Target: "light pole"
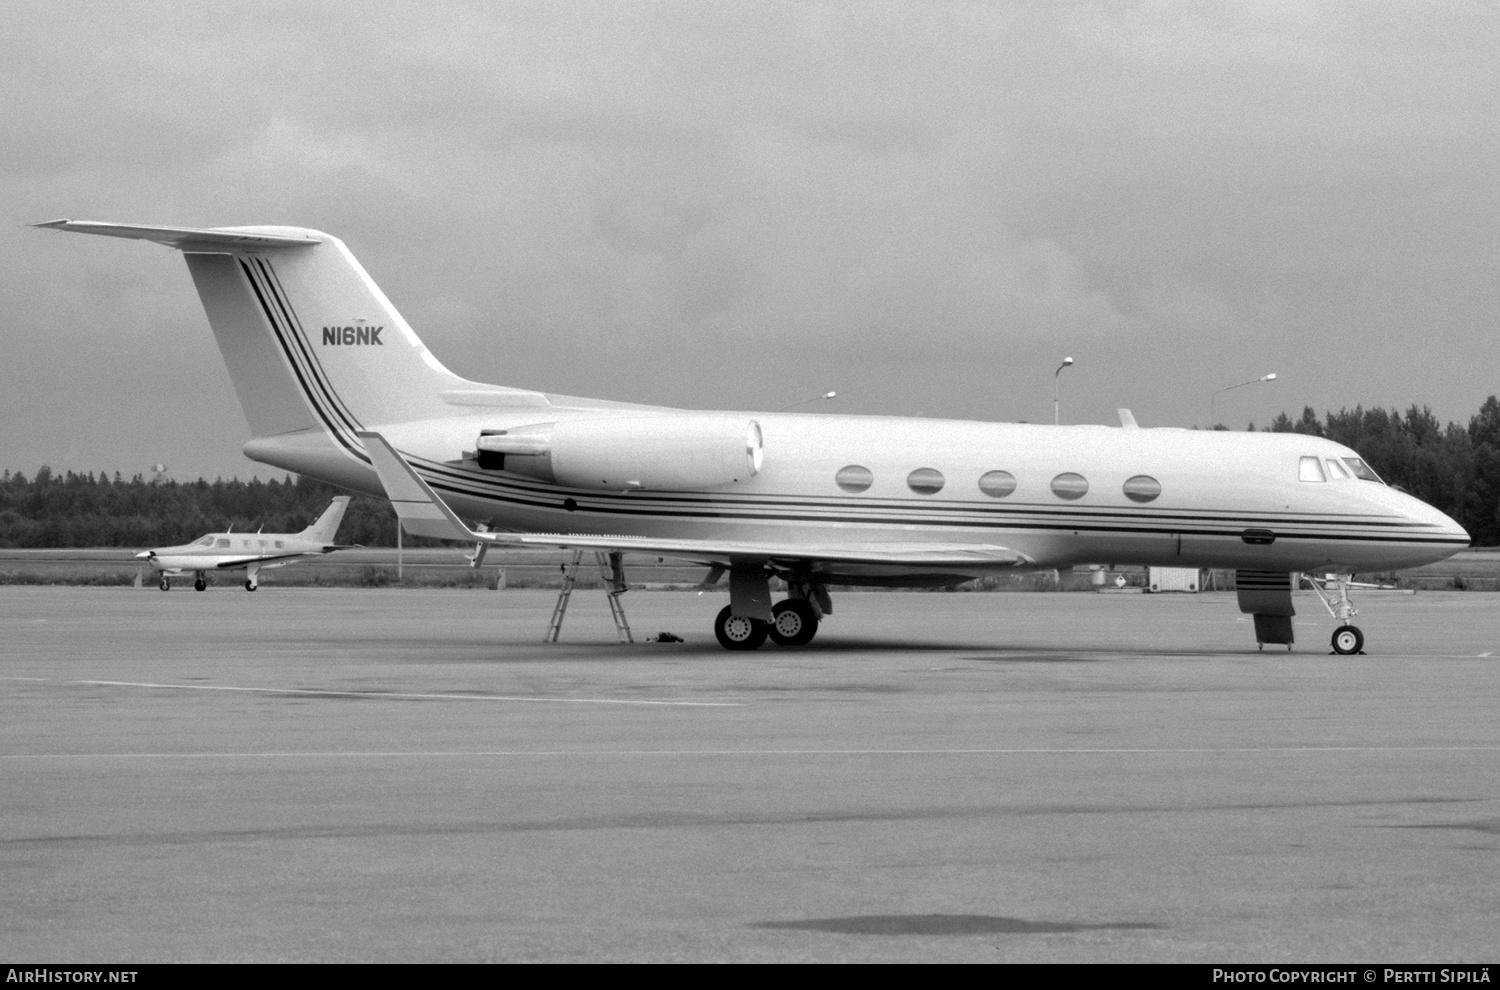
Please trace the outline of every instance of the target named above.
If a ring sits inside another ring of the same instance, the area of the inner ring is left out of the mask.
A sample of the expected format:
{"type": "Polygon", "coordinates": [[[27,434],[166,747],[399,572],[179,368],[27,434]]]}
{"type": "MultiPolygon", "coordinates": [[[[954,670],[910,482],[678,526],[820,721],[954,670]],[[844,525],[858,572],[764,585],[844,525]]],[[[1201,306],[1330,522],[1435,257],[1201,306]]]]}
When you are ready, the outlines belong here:
{"type": "Polygon", "coordinates": [[[1054,425],[1059,425],[1060,421],[1058,388],[1061,371],[1073,365],[1075,360],[1071,357],[1065,357],[1060,365],[1054,374],[1054,425]]]}
{"type": "Polygon", "coordinates": [[[837,391],[829,391],[829,392],[794,402],[786,406],[777,411],[785,411],[800,405],[823,400],[831,400],[837,397],[837,391]]]}
{"type": "Polygon", "coordinates": [[[1218,394],[1237,388],[1261,382],[1269,382],[1277,379],[1277,374],[1271,373],[1262,376],[1222,388],[1212,393],[1210,403],[1210,414],[1208,427],[1210,431],[1214,429],[1215,409],[1215,401],[1218,394]]]}

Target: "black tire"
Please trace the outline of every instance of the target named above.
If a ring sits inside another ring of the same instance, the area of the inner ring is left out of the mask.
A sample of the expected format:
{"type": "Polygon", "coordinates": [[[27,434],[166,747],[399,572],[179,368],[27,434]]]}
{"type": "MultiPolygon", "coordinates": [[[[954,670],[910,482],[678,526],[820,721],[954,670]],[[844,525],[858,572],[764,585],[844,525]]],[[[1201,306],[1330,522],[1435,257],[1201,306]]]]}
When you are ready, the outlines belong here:
{"type": "Polygon", "coordinates": [[[1362,632],[1356,627],[1351,625],[1344,625],[1337,628],[1333,633],[1331,643],[1334,653],[1341,655],[1352,655],[1361,653],[1364,641],[1362,632]]]}
{"type": "Polygon", "coordinates": [[[257,585],[249,580],[245,580],[244,585],[245,589],[252,592],[256,590],[257,585]]]}
{"type": "Polygon", "coordinates": [[[170,581],[165,575],[160,579],[159,586],[160,590],[164,592],[170,590],[170,581]]]}
{"type": "Polygon", "coordinates": [[[718,615],[714,623],[714,629],[717,639],[724,648],[729,650],[746,651],[758,649],[766,640],[768,633],[768,624],[763,621],[742,616],[737,617],[732,614],[731,606],[725,606],[718,615]]]}
{"type": "Polygon", "coordinates": [[[195,591],[201,592],[206,590],[207,585],[205,580],[200,578],[195,581],[194,586],[195,591]]]}
{"type": "Polygon", "coordinates": [[[786,599],[773,607],[773,620],[767,631],[772,641],[781,646],[804,646],[811,642],[818,630],[819,620],[811,605],[803,599],[786,599]]]}

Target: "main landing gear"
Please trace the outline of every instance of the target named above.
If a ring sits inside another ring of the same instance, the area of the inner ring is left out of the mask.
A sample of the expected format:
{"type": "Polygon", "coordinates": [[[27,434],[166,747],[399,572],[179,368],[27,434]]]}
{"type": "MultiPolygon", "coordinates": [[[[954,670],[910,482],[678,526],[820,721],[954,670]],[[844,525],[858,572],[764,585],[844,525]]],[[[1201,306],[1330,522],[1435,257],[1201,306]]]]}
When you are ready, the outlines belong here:
{"type": "Polygon", "coordinates": [[[1331,641],[1333,652],[1339,655],[1354,655],[1363,653],[1364,637],[1362,631],[1349,622],[1358,612],[1349,599],[1348,591],[1352,584],[1352,574],[1336,574],[1327,579],[1326,583],[1332,585],[1332,590],[1327,589],[1315,578],[1310,578],[1310,582],[1329,612],[1340,624],[1334,631],[1331,641]]]}
{"type": "Polygon", "coordinates": [[[773,622],[732,614],[732,606],[725,606],[716,617],[714,626],[716,637],[724,648],[737,651],[758,649],[769,638],[778,645],[791,647],[807,645],[816,636],[819,620],[812,606],[806,600],[788,599],[773,607],[773,622]]]}
{"type": "MultiPolygon", "coordinates": [[[[735,602],[734,577],[732,573],[731,604],[720,611],[714,622],[715,636],[725,649],[743,651],[759,649],[768,638],[778,646],[791,647],[806,646],[816,636],[822,617],[832,610],[826,589],[819,585],[789,582],[789,597],[769,609],[770,621],[751,614],[758,607],[764,616],[765,602],[769,597],[768,578],[761,572],[753,571],[749,574],[741,573],[740,593],[749,597],[749,601],[735,602]]],[[[705,584],[713,584],[712,578],[705,584]]]]}
{"type": "MultiPolygon", "coordinates": [[[[206,590],[207,584],[202,572],[195,574],[194,589],[199,592],[206,590]]],[[[160,576],[159,585],[159,589],[164,592],[170,590],[171,586],[170,578],[164,573],[160,576]]]]}
{"type": "Polygon", "coordinates": [[[805,599],[789,598],[773,606],[773,620],[768,629],[769,637],[779,646],[802,646],[810,643],[816,634],[820,622],[814,607],[805,599]]]}
{"type": "Polygon", "coordinates": [[[716,638],[725,649],[738,651],[758,649],[767,639],[770,625],[762,620],[732,614],[732,606],[725,606],[720,612],[715,620],[714,627],[716,638]]]}

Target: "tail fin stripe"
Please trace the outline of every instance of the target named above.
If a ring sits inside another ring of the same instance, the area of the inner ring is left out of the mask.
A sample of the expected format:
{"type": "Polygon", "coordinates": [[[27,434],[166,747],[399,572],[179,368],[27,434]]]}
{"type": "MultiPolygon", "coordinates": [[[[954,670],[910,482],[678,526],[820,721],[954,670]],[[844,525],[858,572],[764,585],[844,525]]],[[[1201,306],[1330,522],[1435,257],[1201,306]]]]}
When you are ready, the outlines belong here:
{"type": "Polygon", "coordinates": [[[308,364],[312,369],[324,393],[324,399],[351,432],[356,432],[364,426],[347,406],[334,388],[317,355],[270,261],[263,258],[256,258],[257,263],[272,294],[284,316],[286,325],[291,329],[293,338],[305,356],[308,364]]]}
{"type": "Polygon", "coordinates": [[[254,269],[241,258],[237,258],[248,283],[260,306],[271,330],[281,347],[299,387],[315,414],[322,420],[325,427],[338,443],[357,459],[368,464],[368,457],[350,435],[353,430],[340,425],[325,403],[327,398],[319,394],[327,387],[322,383],[313,384],[308,380],[315,372],[306,366],[305,358],[300,359],[292,342],[288,339],[291,331],[282,325],[266,298],[268,287],[263,287],[257,278],[254,269]]]}
{"type": "Polygon", "coordinates": [[[314,386],[332,418],[341,422],[346,430],[353,432],[361,425],[338,400],[338,396],[300,327],[281,287],[275,282],[273,270],[265,259],[254,258],[255,268],[268,299],[267,310],[284,336],[285,346],[299,354],[303,365],[307,370],[309,382],[314,386]]]}

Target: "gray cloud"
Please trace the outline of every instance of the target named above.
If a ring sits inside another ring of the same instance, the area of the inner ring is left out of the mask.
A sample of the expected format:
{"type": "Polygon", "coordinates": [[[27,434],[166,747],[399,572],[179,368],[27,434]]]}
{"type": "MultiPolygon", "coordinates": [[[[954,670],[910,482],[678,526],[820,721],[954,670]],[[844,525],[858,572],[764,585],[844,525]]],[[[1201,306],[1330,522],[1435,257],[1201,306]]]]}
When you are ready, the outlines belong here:
{"type": "MultiPolygon", "coordinates": [[[[1066,374],[1065,416],[1104,422],[1126,404],[1148,425],[1203,422],[1212,390],[1274,369],[1282,381],[1232,394],[1220,414],[1237,425],[1303,406],[1430,403],[1441,417],[1466,417],[1497,385],[1493,339],[1500,219],[1497,16],[1489,4],[1256,3],[259,4],[230,10],[187,4],[24,6],[0,37],[0,81],[9,111],[0,149],[0,181],[15,224],[61,216],[184,224],[299,223],[343,236],[440,358],[467,377],[638,401],[767,408],[835,387],[845,411],[1046,420],[1054,367],[1066,351],[1080,362],[1066,374]]],[[[159,459],[188,475],[255,471],[236,451],[248,436],[180,259],[157,247],[49,235],[13,226],[0,233],[6,360],[0,370],[4,466],[139,470],[159,459]]]]}

